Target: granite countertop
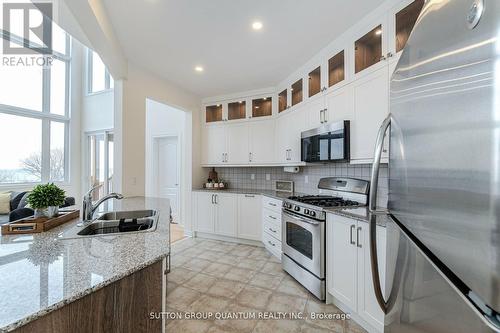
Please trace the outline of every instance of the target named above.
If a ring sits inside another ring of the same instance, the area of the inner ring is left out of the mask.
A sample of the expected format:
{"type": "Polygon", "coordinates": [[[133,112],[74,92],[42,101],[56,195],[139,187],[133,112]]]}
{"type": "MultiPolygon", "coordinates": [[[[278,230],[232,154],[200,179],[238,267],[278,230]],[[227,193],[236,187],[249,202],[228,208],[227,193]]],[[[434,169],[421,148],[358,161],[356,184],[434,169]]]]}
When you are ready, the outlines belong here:
{"type": "Polygon", "coordinates": [[[169,254],[169,225],[170,207],[168,199],[132,197],[121,200],[108,201],[103,210],[131,210],[154,209],[159,210],[159,220],[155,231],[120,235],[103,235],[73,239],[57,239],[60,233],[75,227],[77,219],[44,233],[17,235],[0,235],[0,332],[8,332],[82,297],[147,266],[161,259],[169,254]]]}
{"type": "Polygon", "coordinates": [[[294,193],[275,191],[276,190],[254,189],[230,188],[219,190],[204,188],[192,189],[192,191],[199,192],[205,192],[224,193],[247,194],[251,194],[262,195],[275,198],[280,200],[285,199],[291,196],[307,195],[305,193],[293,192],[294,193]]]}
{"type": "MultiPolygon", "coordinates": [[[[282,200],[292,196],[312,195],[310,194],[296,192],[292,193],[261,189],[252,189],[230,188],[219,190],[202,188],[200,189],[193,189],[193,191],[200,192],[228,193],[245,194],[258,194],[282,200]]],[[[372,215],[369,211],[367,207],[361,207],[359,208],[350,208],[340,209],[323,208],[324,211],[328,213],[342,216],[368,223],[372,215]]],[[[377,225],[385,227],[388,219],[387,215],[377,214],[377,225]]]]}

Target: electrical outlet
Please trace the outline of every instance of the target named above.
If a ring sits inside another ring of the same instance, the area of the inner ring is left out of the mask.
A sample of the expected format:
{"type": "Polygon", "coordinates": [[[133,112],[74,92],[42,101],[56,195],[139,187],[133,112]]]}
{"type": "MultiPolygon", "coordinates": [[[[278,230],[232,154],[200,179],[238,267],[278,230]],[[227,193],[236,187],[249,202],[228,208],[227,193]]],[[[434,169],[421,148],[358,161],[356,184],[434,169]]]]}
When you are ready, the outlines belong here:
{"type": "Polygon", "coordinates": [[[270,174],[266,174],[266,181],[270,181],[271,179],[271,175],[270,174]]]}
{"type": "Polygon", "coordinates": [[[251,180],[255,180],[255,174],[251,174],[251,180]]]}
{"type": "Polygon", "coordinates": [[[304,181],[305,183],[309,183],[308,179],[308,175],[305,175],[304,181]]]}

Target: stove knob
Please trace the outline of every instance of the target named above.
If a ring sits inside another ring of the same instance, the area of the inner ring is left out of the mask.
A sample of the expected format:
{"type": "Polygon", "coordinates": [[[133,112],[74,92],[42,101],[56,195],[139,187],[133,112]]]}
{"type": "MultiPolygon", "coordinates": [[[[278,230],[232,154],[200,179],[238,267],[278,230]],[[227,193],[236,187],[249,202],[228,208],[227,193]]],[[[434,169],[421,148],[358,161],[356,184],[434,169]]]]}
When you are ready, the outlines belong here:
{"type": "Polygon", "coordinates": [[[315,217],[316,216],[316,212],[314,211],[310,211],[309,214],[310,216],[315,217]]]}
{"type": "Polygon", "coordinates": [[[299,206],[295,206],[294,209],[296,211],[300,211],[300,207],[299,206]]]}
{"type": "Polygon", "coordinates": [[[309,214],[310,213],[309,209],[304,209],[304,214],[309,214]]]}

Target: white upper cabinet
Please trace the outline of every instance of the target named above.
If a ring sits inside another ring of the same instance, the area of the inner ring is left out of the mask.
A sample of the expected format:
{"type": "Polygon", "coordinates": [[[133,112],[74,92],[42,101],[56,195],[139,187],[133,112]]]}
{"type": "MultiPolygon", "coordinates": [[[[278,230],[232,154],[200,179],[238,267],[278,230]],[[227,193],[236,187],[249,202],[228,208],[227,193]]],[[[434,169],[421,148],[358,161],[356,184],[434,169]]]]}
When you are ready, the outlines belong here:
{"type": "Polygon", "coordinates": [[[327,122],[327,118],[325,104],[325,100],[324,96],[319,96],[319,98],[316,98],[306,103],[304,107],[307,111],[308,122],[307,127],[312,128],[318,127],[327,122]]]}
{"type": "Polygon", "coordinates": [[[351,124],[350,132],[351,136],[351,162],[366,163],[371,163],[374,155],[374,149],[379,127],[388,114],[389,105],[388,96],[388,68],[384,67],[352,83],[352,91],[354,98],[354,118],[351,124]]]}
{"type": "Polygon", "coordinates": [[[205,126],[203,130],[203,142],[202,159],[204,164],[221,164],[225,163],[226,145],[226,127],[222,124],[215,125],[205,126]]]}
{"type": "Polygon", "coordinates": [[[326,111],[324,117],[326,118],[326,122],[334,122],[346,120],[350,120],[352,126],[352,121],[354,117],[354,107],[353,90],[352,85],[347,85],[340,88],[330,92],[325,96],[325,107],[326,111]]]}
{"type": "Polygon", "coordinates": [[[276,128],[274,119],[267,120],[262,120],[250,122],[248,123],[249,143],[249,160],[251,164],[266,164],[275,162],[276,153],[275,152],[276,145],[275,144],[275,132],[276,128]]]}
{"type": "Polygon", "coordinates": [[[276,157],[280,163],[290,164],[291,163],[297,163],[301,161],[301,142],[300,138],[301,132],[307,127],[307,108],[303,106],[280,116],[276,122],[277,126],[276,135],[277,144],[276,157]]]}
{"type": "Polygon", "coordinates": [[[248,123],[242,122],[243,123],[229,124],[226,125],[226,137],[227,153],[226,164],[245,164],[250,161],[249,152],[249,130],[248,123]]]}

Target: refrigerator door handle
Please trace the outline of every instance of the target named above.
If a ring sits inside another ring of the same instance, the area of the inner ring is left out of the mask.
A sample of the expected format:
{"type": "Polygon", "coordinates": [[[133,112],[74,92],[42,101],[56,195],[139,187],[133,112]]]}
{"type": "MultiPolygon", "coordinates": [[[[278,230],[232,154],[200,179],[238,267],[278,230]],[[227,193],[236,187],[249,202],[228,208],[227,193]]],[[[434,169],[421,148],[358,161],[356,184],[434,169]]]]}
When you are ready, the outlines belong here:
{"type": "Polygon", "coordinates": [[[372,167],[371,180],[370,184],[369,197],[369,208],[370,212],[376,212],[378,181],[380,165],[381,155],[382,157],[384,139],[386,135],[386,132],[389,127],[391,123],[391,115],[390,113],[380,126],[376,141],[374,156],[374,159],[372,167]]]}
{"type": "Polygon", "coordinates": [[[376,225],[376,209],[378,181],[381,157],[383,149],[383,144],[387,129],[388,129],[391,123],[391,115],[389,114],[380,127],[376,141],[372,170],[369,194],[369,209],[372,214],[369,225],[369,239],[370,255],[372,275],[372,279],[374,287],[374,292],[379,305],[385,314],[387,314],[389,310],[389,304],[384,299],[380,281],[379,268],[377,254],[376,225]]]}

